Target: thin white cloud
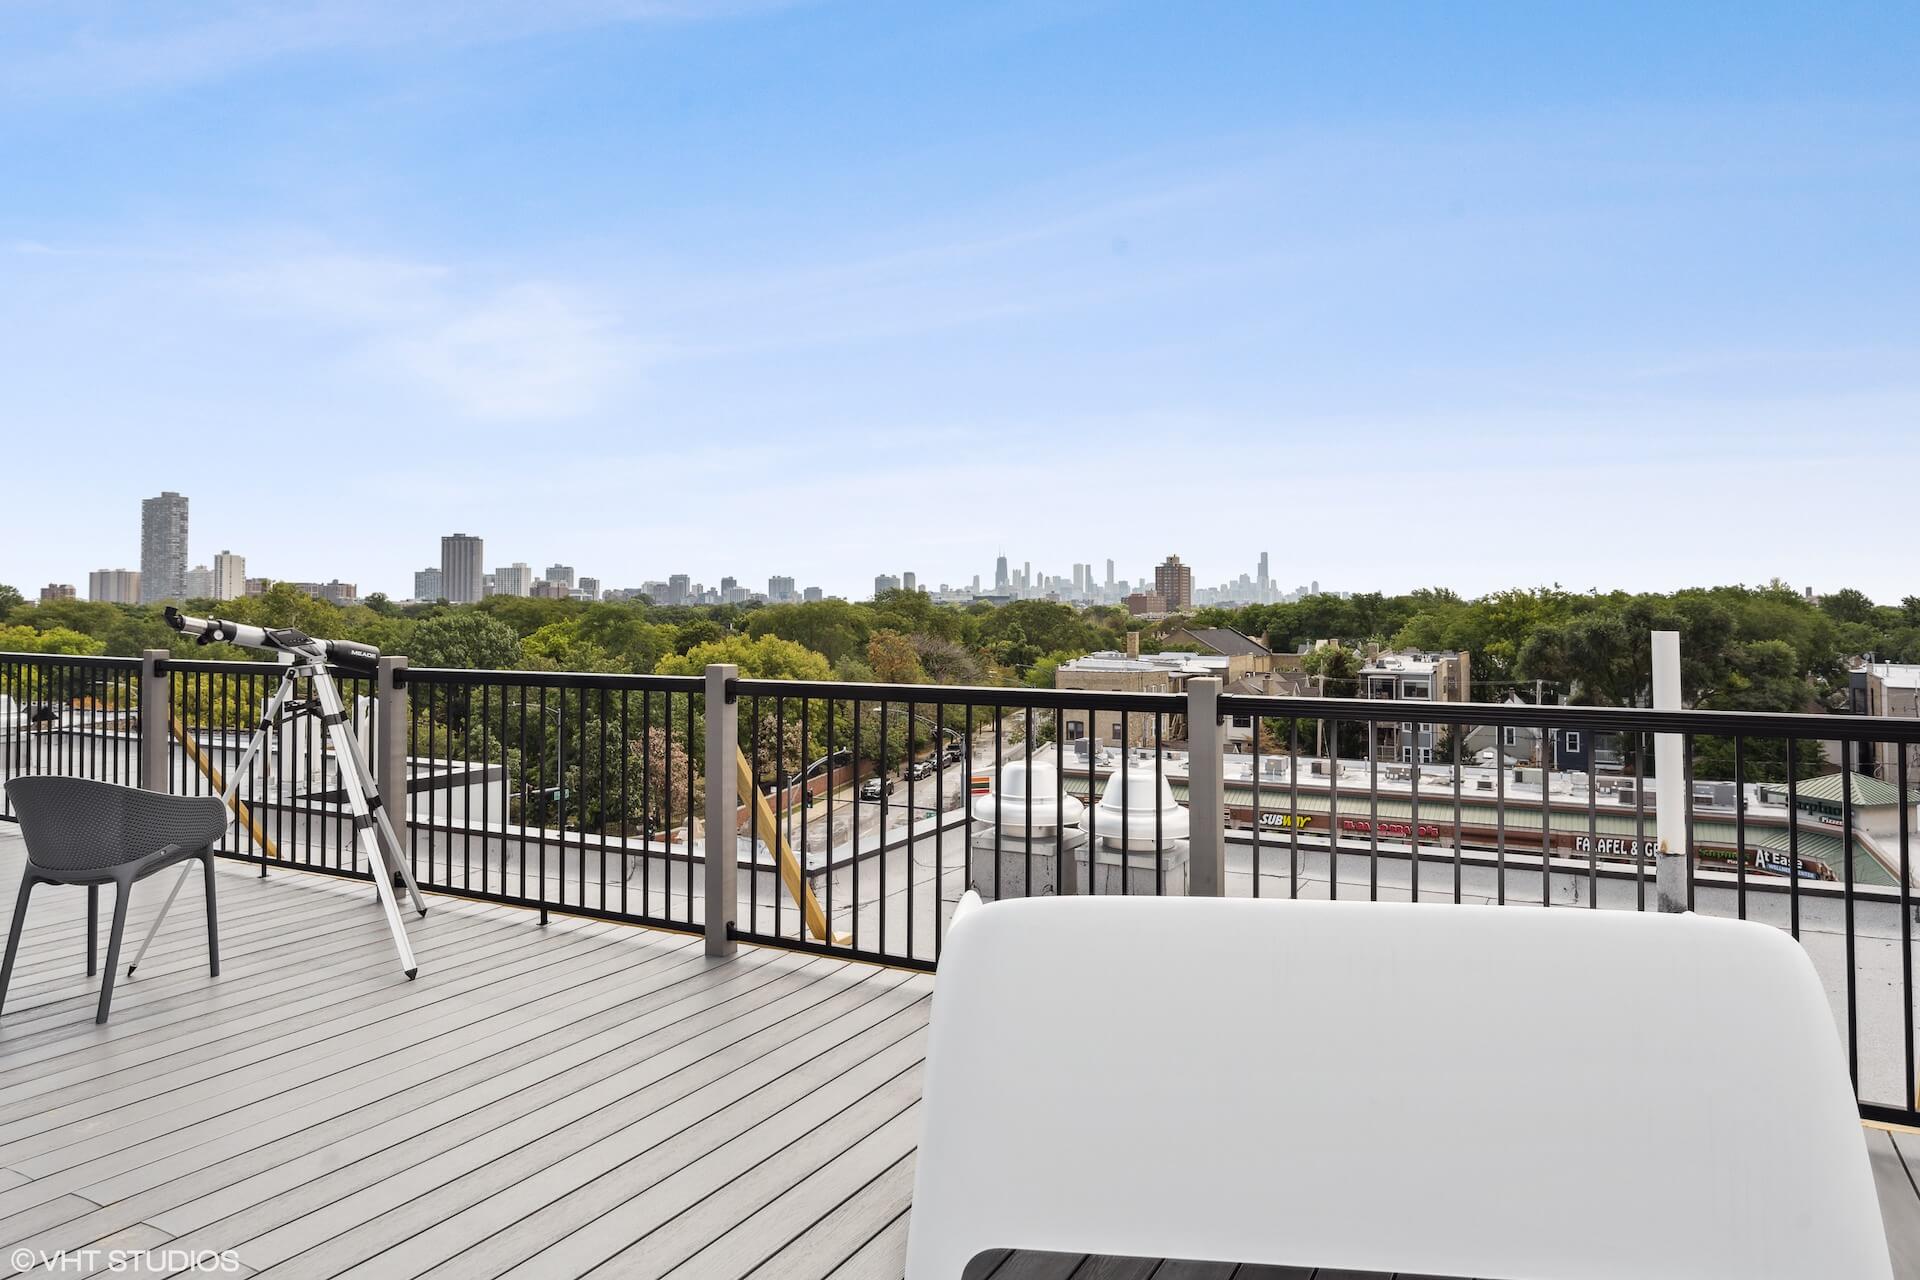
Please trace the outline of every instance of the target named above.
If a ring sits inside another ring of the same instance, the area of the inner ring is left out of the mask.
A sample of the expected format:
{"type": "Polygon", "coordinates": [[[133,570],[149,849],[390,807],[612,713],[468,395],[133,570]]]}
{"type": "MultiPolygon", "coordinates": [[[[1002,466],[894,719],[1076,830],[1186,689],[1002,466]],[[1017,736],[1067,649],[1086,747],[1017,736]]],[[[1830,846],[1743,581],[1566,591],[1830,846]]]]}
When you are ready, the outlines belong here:
{"type": "Polygon", "coordinates": [[[597,407],[621,368],[620,345],[610,316],[558,286],[538,283],[520,285],[458,309],[433,327],[387,339],[388,352],[403,368],[473,417],[493,419],[544,419],[577,416],[597,407]]]}
{"type": "Polygon", "coordinates": [[[329,250],[275,257],[237,267],[215,282],[215,288],[288,324],[312,323],[334,332],[357,361],[374,372],[411,384],[468,417],[492,420],[547,420],[590,413],[605,402],[618,379],[642,360],[642,350],[623,332],[616,311],[571,285],[535,277],[493,285],[447,265],[329,250]]]}
{"type": "Polygon", "coordinates": [[[454,47],[505,42],[551,32],[614,24],[707,22],[787,7],[796,0],[409,0],[399,4],[376,0],[229,0],[222,4],[175,0],[128,3],[100,0],[90,4],[23,3],[0,15],[0,91],[23,96],[72,96],[176,87],[241,73],[291,57],[334,54],[365,55],[422,47],[454,47]]]}

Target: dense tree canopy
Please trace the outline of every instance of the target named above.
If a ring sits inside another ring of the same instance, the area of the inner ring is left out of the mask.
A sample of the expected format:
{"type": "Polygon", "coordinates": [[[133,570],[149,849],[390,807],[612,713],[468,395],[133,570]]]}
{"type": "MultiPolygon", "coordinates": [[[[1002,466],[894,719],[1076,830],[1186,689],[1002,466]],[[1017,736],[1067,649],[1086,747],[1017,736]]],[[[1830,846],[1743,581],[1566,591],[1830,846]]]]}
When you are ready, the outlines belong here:
{"type": "MultiPolygon", "coordinates": [[[[1683,697],[1691,706],[1744,711],[1843,710],[1849,658],[1920,661],[1920,596],[1883,606],[1851,588],[1814,600],[1776,583],[1652,593],[1569,593],[1557,587],[1507,590],[1470,600],[1438,587],[1400,595],[1315,596],[1284,604],[1201,610],[1186,619],[1134,619],[1115,607],[1085,609],[1047,600],[942,607],[922,592],[887,592],[871,603],[834,600],[780,605],[663,608],[647,603],[493,597],[477,605],[366,603],[342,608],[281,585],[248,600],[187,602],[189,611],[372,644],[423,666],[699,676],[710,663],[733,663],[745,678],[899,684],[899,697],[787,700],[781,728],[766,695],[743,697],[739,746],[755,776],[771,784],[849,748],[869,762],[892,764],[967,726],[967,707],[925,701],[921,684],[1053,686],[1059,666],[1091,651],[1124,648],[1131,629],[1146,654],[1172,646],[1175,625],[1230,626],[1290,655],[1333,696],[1353,696],[1367,647],[1470,653],[1475,701],[1545,697],[1576,704],[1633,705],[1649,699],[1651,631],[1681,632],[1683,697]]],[[[598,686],[593,694],[501,689],[479,699],[456,687],[416,704],[415,750],[501,760],[512,782],[511,811],[523,817],[632,832],[677,830],[699,808],[704,749],[704,702],[685,693],[598,686]]],[[[269,660],[269,654],[222,645],[201,649],[164,625],[159,608],[70,600],[36,604],[0,585],[0,652],[130,656],[158,647],[184,657],[269,660]]],[[[1262,718],[1258,733],[1265,750],[1322,749],[1318,721],[1262,718]]],[[[1784,744],[1749,740],[1741,765],[1751,781],[1785,776],[1784,744]]],[[[1696,736],[1693,765],[1699,777],[1733,776],[1733,742],[1696,736]]],[[[214,680],[224,724],[244,720],[251,685],[222,675],[214,680]]],[[[11,687],[16,700],[45,696],[50,687],[31,667],[16,668],[11,687]]],[[[1341,725],[1341,751],[1364,754],[1362,726],[1341,725]]],[[[1802,770],[1821,768],[1818,743],[1800,743],[1802,770]]]]}
{"type": "MultiPolygon", "coordinates": [[[[1556,587],[1507,590],[1470,600],[1442,587],[1397,594],[1318,595],[1284,604],[1202,609],[1184,622],[1237,628],[1282,652],[1309,651],[1316,642],[1338,642],[1306,654],[1305,664],[1331,695],[1352,695],[1364,646],[1470,653],[1476,700],[1536,696],[1577,703],[1627,705],[1647,699],[1649,632],[1674,628],[1683,635],[1684,695],[1693,706],[1787,711],[1839,706],[1848,658],[1868,653],[1894,661],[1920,661],[1920,596],[1881,606],[1856,589],[1841,589],[1816,600],[1774,583],[1684,590],[1669,594],[1571,593],[1556,587]]],[[[613,603],[495,596],[474,606],[396,605],[380,596],[342,609],[282,584],[255,598],[189,602],[190,610],[373,644],[423,665],[515,669],[696,673],[707,661],[732,661],[747,675],[909,683],[1050,685],[1059,664],[1094,650],[1123,648],[1131,628],[1148,654],[1160,650],[1171,623],[1128,618],[1123,610],[1028,599],[1003,606],[943,607],[924,592],[888,591],[874,601],[662,608],[643,601],[613,603]]],[[[72,600],[33,604],[0,585],[0,649],[132,655],[157,646],[184,656],[209,656],[164,626],[157,608],[72,600]]],[[[222,646],[222,659],[266,657],[222,646]]]]}

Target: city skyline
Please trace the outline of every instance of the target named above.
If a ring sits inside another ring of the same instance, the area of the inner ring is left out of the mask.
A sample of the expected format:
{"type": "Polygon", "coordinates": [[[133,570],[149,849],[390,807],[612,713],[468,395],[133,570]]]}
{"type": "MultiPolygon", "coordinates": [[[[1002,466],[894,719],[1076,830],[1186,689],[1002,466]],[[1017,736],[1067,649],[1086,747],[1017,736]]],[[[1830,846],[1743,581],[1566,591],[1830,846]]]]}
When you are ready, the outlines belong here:
{"type": "MultiPolygon", "coordinates": [[[[1068,573],[1055,573],[1026,560],[1014,571],[1003,548],[996,555],[991,578],[979,573],[955,579],[924,577],[911,568],[877,573],[867,597],[800,584],[793,574],[769,573],[764,591],[728,573],[714,586],[686,572],[626,584],[579,572],[574,564],[557,561],[538,571],[521,559],[486,569],[486,538],[461,531],[441,535],[439,562],[411,572],[411,592],[372,585],[363,593],[356,582],[280,579],[268,573],[249,577],[247,557],[224,548],[206,564],[193,565],[188,523],[191,495],[169,490],[141,501],[140,571],[100,568],[86,571],[87,598],[114,603],[150,603],[189,599],[231,599],[256,593],[275,581],[290,581],[314,595],[341,603],[378,593],[394,599],[472,603],[491,595],[624,599],[643,594],[657,604],[788,603],[833,598],[866,599],[884,590],[922,590],[954,604],[965,600],[1056,599],[1078,604],[1125,604],[1138,593],[1160,595],[1164,608],[1277,602],[1320,591],[1318,579],[1287,589],[1270,577],[1270,552],[1258,552],[1257,569],[1210,585],[1174,552],[1138,577],[1116,572],[1117,559],[1106,557],[1101,577],[1093,560],[1072,562],[1068,573]]],[[[44,595],[70,586],[77,597],[79,574],[48,579],[39,592],[44,595]]]]}

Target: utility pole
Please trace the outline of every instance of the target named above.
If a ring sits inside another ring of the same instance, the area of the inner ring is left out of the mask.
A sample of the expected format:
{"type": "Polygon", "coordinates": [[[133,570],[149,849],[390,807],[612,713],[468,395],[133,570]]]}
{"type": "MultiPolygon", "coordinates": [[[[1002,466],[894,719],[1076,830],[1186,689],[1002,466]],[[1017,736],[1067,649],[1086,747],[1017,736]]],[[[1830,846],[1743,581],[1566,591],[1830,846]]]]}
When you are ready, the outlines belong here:
{"type": "MultiPolygon", "coordinates": [[[[1551,765],[1552,757],[1549,740],[1553,732],[1543,728],[1539,746],[1539,760],[1542,770],[1542,786],[1544,795],[1547,787],[1546,776],[1551,765]]],[[[1535,678],[1536,691],[1535,706],[1544,706],[1544,678],[1535,678]]]]}
{"type": "MultiPolygon", "coordinates": [[[[1316,757],[1324,755],[1324,719],[1316,720],[1316,746],[1315,751],[1316,757]]],[[[1316,677],[1318,686],[1318,697],[1325,699],[1325,676],[1323,672],[1316,677]]]]}

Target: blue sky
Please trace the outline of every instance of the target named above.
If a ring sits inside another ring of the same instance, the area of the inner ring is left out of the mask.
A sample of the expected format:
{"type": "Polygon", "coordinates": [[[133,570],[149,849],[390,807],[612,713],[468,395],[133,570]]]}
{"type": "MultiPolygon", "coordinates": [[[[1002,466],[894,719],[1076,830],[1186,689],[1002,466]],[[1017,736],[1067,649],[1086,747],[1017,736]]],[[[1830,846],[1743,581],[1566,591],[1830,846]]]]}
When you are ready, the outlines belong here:
{"type": "Polygon", "coordinates": [[[1173,550],[1217,583],[1271,550],[1276,577],[1348,588],[1655,587],[1767,580],[1920,595],[1908,514],[1920,475],[1920,17],[1912,5],[1424,5],[654,2],[0,3],[0,579],[27,589],[138,561],[138,498],[169,487],[192,495],[195,560],[231,546],[267,577],[345,579],[400,595],[452,529],[483,534],[489,563],[566,561],[617,586],[680,571],[760,585],[776,571],[859,596],[882,569],[960,583],[1005,552],[1053,572],[1111,556],[1131,578],[1173,550]]]}

